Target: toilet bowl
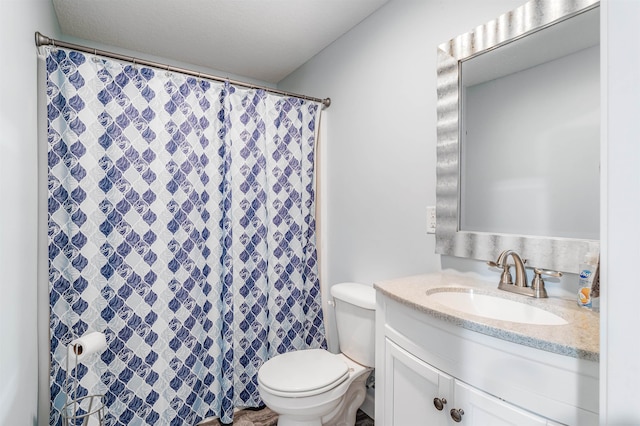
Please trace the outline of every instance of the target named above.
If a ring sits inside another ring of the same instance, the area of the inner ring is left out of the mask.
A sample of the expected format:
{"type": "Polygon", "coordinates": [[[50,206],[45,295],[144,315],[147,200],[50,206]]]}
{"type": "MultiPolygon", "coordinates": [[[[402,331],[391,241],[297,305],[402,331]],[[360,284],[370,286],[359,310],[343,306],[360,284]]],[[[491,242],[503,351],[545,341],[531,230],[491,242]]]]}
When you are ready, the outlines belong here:
{"type": "Polygon", "coordinates": [[[258,380],[258,388],[264,403],[273,411],[279,414],[278,426],[306,425],[310,426],[331,425],[354,425],[356,412],[365,397],[365,383],[371,368],[359,365],[342,354],[333,354],[319,348],[288,353],[277,356],[265,364],[260,370],[258,380]],[[354,419],[349,423],[348,418],[354,419]]]}
{"type": "Polygon", "coordinates": [[[375,291],[372,287],[355,283],[342,283],[332,286],[331,293],[335,301],[336,321],[341,352],[337,355],[322,349],[313,349],[301,350],[278,355],[263,364],[258,373],[258,389],[263,402],[273,411],[279,415],[278,426],[318,426],[322,425],[341,426],[354,426],[356,413],[366,395],[366,381],[374,366],[375,302],[375,291]]]}

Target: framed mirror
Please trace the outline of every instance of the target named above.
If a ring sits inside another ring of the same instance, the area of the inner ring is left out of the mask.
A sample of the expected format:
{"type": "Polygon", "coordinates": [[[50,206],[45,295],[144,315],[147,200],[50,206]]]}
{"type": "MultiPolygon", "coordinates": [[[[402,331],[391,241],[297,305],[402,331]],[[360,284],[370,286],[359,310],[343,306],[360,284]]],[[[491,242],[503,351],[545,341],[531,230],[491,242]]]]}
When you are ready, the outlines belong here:
{"type": "Polygon", "coordinates": [[[599,2],[592,0],[534,0],[438,47],[437,203],[436,253],[483,260],[495,260],[503,249],[517,250],[533,266],[573,273],[577,272],[580,261],[599,239],[599,121],[599,2]]]}

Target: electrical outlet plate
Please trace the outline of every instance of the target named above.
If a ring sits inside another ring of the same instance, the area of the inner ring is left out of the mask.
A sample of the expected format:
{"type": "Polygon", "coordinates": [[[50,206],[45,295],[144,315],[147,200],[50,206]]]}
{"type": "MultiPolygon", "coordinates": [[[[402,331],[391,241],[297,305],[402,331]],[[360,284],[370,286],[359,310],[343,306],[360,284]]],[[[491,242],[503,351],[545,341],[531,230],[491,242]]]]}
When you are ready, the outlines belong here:
{"type": "Polygon", "coordinates": [[[434,206],[428,206],[427,209],[427,233],[430,234],[435,234],[436,230],[436,207],[434,206]]]}

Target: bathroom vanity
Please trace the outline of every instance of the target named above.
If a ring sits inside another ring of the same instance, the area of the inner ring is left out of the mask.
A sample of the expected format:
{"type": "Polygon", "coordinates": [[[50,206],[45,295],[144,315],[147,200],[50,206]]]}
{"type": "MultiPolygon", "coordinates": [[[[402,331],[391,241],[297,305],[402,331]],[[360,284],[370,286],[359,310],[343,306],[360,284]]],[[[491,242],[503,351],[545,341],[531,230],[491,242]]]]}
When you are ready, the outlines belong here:
{"type": "Polygon", "coordinates": [[[487,282],[470,275],[444,272],[397,279],[377,283],[376,340],[376,419],[383,425],[451,425],[458,422],[469,425],[598,425],[599,393],[599,314],[580,308],[572,301],[554,298],[538,299],[497,290],[496,283],[487,282]],[[497,309],[504,315],[513,315],[519,322],[493,317],[490,309],[473,313],[465,303],[474,299],[513,304],[514,309],[497,309]],[[453,303],[433,295],[458,293],[453,303]]]}

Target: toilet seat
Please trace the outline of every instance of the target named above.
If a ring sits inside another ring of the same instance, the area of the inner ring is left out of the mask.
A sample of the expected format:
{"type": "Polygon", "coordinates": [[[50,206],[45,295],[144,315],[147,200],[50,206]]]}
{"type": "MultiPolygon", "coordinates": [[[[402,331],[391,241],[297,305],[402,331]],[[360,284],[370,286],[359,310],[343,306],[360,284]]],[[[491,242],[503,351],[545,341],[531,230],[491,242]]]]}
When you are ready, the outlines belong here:
{"type": "Polygon", "coordinates": [[[278,355],[265,363],[260,369],[258,375],[258,380],[261,385],[274,395],[293,398],[317,395],[325,392],[337,386],[349,377],[349,367],[341,357],[321,349],[309,349],[296,351],[278,355]]]}

